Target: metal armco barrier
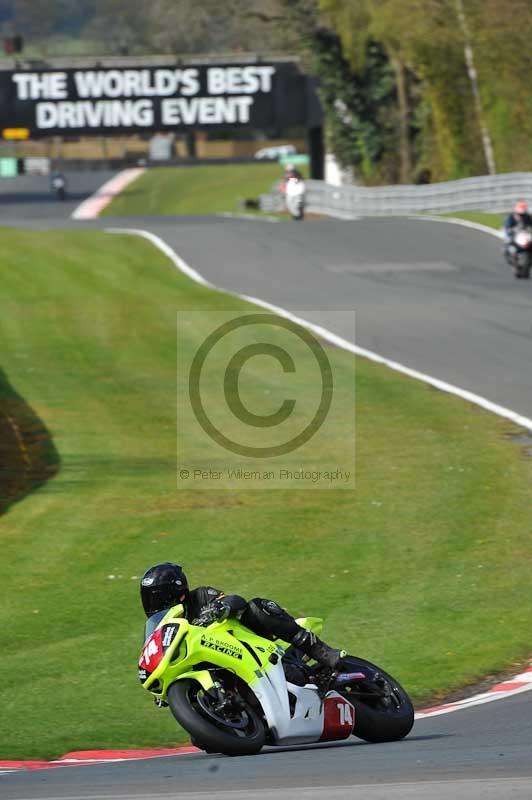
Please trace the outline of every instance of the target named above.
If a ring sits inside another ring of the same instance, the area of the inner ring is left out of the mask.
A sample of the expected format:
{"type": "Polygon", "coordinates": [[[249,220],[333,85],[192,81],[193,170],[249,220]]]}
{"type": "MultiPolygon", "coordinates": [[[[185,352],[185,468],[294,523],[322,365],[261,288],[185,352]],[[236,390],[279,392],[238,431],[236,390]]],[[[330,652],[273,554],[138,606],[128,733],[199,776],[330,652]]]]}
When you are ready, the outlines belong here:
{"type": "MultiPolygon", "coordinates": [[[[491,212],[508,212],[517,200],[523,199],[532,205],[532,172],[524,172],[468,178],[455,181],[422,185],[399,185],[380,187],[346,186],[336,187],[321,181],[306,181],[307,189],[306,209],[310,212],[340,218],[351,219],[361,215],[396,215],[427,212],[438,213],[465,210],[479,210],[491,212]]],[[[283,200],[276,187],[271,193],[260,197],[260,208],[265,211],[280,211],[283,207],[283,200]]]]}

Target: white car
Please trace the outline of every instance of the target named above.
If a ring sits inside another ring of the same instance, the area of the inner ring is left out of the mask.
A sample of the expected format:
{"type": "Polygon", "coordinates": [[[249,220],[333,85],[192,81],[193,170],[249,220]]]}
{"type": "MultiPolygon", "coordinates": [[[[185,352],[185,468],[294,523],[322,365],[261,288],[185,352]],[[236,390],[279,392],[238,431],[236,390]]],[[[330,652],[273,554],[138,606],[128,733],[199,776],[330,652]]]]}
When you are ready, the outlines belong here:
{"type": "Polygon", "coordinates": [[[255,152],[254,157],[255,159],[264,160],[276,160],[284,156],[290,156],[296,154],[297,150],[295,146],[290,144],[285,145],[281,145],[262,148],[255,152]]]}

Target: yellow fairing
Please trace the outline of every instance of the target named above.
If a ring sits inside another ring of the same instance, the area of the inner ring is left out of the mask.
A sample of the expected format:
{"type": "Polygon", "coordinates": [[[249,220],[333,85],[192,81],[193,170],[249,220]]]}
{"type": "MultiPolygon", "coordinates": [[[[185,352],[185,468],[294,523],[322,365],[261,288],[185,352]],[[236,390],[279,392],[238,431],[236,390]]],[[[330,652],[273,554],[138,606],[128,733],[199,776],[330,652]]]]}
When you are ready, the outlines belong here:
{"type": "MultiPolygon", "coordinates": [[[[205,627],[194,626],[182,617],[183,610],[181,606],[177,606],[169,611],[156,628],[162,628],[169,625],[175,625],[177,629],[175,636],[158,665],[142,685],[164,701],[169,686],[176,681],[184,678],[197,680],[205,690],[213,686],[213,679],[209,672],[210,665],[235,673],[251,687],[277,663],[287,645],[282,643],[274,643],[253,633],[234,618],[205,627]]],[[[316,631],[319,621],[315,618],[308,618],[299,622],[316,631]]]]}

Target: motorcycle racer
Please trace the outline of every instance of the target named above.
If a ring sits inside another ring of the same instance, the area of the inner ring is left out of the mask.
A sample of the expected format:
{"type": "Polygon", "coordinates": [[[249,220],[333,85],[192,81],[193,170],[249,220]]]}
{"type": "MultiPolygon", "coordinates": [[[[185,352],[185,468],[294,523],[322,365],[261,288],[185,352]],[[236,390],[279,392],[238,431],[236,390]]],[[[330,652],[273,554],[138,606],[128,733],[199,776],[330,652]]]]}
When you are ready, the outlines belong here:
{"type": "Polygon", "coordinates": [[[515,205],[512,212],[509,214],[504,223],[504,229],[506,241],[508,242],[512,240],[514,232],[517,227],[532,227],[532,217],[528,211],[528,204],[524,201],[518,201],[515,205]]]}
{"type": "Polygon", "coordinates": [[[205,625],[236,616],[244,626],[260,636],[271,639],[281,639],[295,646],[305,655],[332,669],[336,669],[345,651],[330,647],[312,632],[299,626],[293,617],[272,600],[257,597],[249,601],[238,595],[225,595],[223,591],[210,586],[200,586],[190,591],[186,574],[180,565],[170,562],[164,562],[150,567],[141,578],[140,587],[141,601],[148,620],[146,624],[146,637],[156,627],[168,609],[177,604],[183,604],[187,621],[197,625],[205,625]]]}
{"type": "Polygon", "coordinates": [[[286,209],[295,220],[299,220],[303,219],[305,202],[306,188],[302,173],[292,164],[287,164],[285,170],[283,179],[279,185],[279,189],[284,198],[286,209]]]}
{"type": "Polygon", "coordinates": [[[285,194],[287,185],[290,180],[303,181],[303,175],[293,164],[289,163],[285,165],[283,177],[280,183],[279,187],[282,194],[285,194]]]}
{"type": "Polygon", "coordinates": [[[303,175],[292,163],[288,163],[285,167],[283,180],[284,184],[291,179],[299,180],[303,180],[303,175]]]}
{"type": "Polygon", "coordinates": [[[504,236],[505,242],[504,255],[507,262],[510,266],[514,267],[514,261],[516,250],[514,239],[519,230],[528,229],[532,229],[532,217],[528,211],[528,204],[524,201],[517,201],[512,212],[509,214],[504,223],[504,236]]]}

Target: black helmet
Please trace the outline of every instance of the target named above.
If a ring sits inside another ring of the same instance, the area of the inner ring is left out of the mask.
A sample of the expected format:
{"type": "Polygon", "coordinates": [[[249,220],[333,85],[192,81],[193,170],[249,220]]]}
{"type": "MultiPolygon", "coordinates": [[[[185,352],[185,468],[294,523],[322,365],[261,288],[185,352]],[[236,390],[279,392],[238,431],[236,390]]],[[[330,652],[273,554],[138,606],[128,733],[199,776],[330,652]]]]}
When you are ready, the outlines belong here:
{"type": "Polygon", "coordinates": [[[189,593],[187,578],[181,566],[174,563],[166,562],[150,567],[141,578],[140,587],[141,599],[145,613],[148,617],[159,611],[186,601],[189,593]]]}

